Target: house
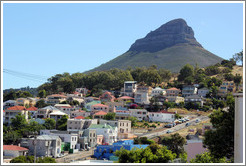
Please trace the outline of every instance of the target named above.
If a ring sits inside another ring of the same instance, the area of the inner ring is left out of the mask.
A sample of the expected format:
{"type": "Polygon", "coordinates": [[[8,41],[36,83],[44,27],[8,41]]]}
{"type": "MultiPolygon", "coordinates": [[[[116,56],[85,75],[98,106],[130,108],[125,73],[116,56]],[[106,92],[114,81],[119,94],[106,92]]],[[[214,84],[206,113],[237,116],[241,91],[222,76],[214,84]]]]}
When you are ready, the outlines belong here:
{"type": "Polygon", "coordinates": [[[204,87],[205,88],[202,88],[198,89],[198,94],[197,92],[198,95],[203,97],[204,98],[205,98],[207,94],[208,94],[210,90],[209,89],[204,87]]]}
{"type": "MultiPolygon", "coordinates": [[[[84,98],[82,98],[82,94],[79,95],[81,96],[75,95],[77,94],[73,94],[69,96],[68,94],[67,100],[68,102],[77,101],[78,101],[78,102],[80,106],[83,102],[84,104],[84,98]]],[[[75,91],[74,93],[76,93],[75,91]]]]}
{"type": "Polygon", "coordinates": [[[87,145],[90,147],[95,147],[97,144],[97,131],[96,129],[88,128],[89,129],[85,129],[83,133],[83,135],[80,139],[81,143],[82,143],[82,147],[85,148],[86,148],[86,143],[88,143],[87,145]],[[88,140],[86,141],[81,141],[83,140],[88,140]]]}
{"type": "Polygon", "coordinates": [[[5,110],[3,110],[3,123],[5,123],[5,110]]]}
{"type": "Polygon", "coordinates": [[[62,141],[60,137],[59,136],[49,135],[41,135],[37,136],[36,141],[35,142],[35,138],[32,138],[28,139],[28,143],[29,153],[30,155],[34,155],[35,151],[35,146],[36,148],[36,156],[39,157],[44,156],[48,157],[52,157],[56,158],[60,156],[61,156],[61,145],[62,141]]]}
{"type": "Polygon", "coordinates": [[[28,149],[26,148],[14,145],[3,145],[3,157],[6,158],[13,158],[21,156],[26,156],[26,155],[28,151],[28,149]]]}
{"type": "Polygon", "coordinates": [[[97,135],[97,145],[102,145],[103,143],[103,135],[97,135]]]}
{"type": "Polygon", "coordinates": [[[89,112],[87,112],[83,110],[78,110],[70,112],[70,118],[73,118],[79,116],[87,117],[90,116],[91,113],[89,112]]]}
{"type": "Polygon", "coordinates": [[[148,112],[149,120],[151,122],[165,122],[167,123],[174,122],[175,118],[175,113],[173,112],[162,111],[158,112],[148,112]]]}
{"type": "Polygon", "coordinates": [[[84,88],[76,88],[75,91],[83,94],[83,96],[86,96],[88,92],[88,89],[84,88]]]}
{"type": "Polygon", "coordinates": [[[92,115],[93,119],[103,119],[104,117],[107,113],[108,112],[100,111],[98,112],[96,112],[96,113],[92,115]]]}
{"type": "Polygon", "coordinates": [[[166,96],[178,96],[181,91],[181,90],[174,87],[172,88],[170,88],[166,90],[166,96]]]}
{"type": "Polygon", "coordinates": [[[133,97],[135,92],[136,92],[137,88],[137,81],[125,81],[124,84],[124,92],[123,90],[122,95],[129,96],[133,97]]]}
{"type": "Polygon", "coordinates": [[[8,100],[4,102],[3,103],[3,109],[8,109],[6,108],[12,107],[18,104],[16,102],[15,100],[8,100]]]}
{"type": "Polygon", "coordinates": [[[9,107],[9,108],[5,110],[5,123],[11,124],[11,119],[16,118],[14,117],[20,113],[22,115],[24,115],[26,120],[28,120],[28,112],[24,106],[12,106],[14,107],[9,107]]]}
{"type": "Polygon", "coordinates": [[[71,114],[69,113],[76,110],[76,109],[77,108],[73,107],[69,104],[55,104],[54,107],[58,109],[67,114],[71,114]]]}
{"type": "Polygon", "coordinates": [[[50,118],[50,113],[54,112],[55,111],[59,111],[60,113],[60,110],[59,109],[52,106],[46,106],[46,107],[38,109],[35,116],[37,118],[42,118],[40,119],[45,118],[50,118]]]}
{"type": "Polygon", "coordinates": [[[97,124],[98,120],[96,119],[68,119],[67,124],[67,131],[76,131],[86,129],[92,124],[97,124]]]}
{"type": "Polygon", "coordinates": [[[184,85],[182,89],[182,96],[185,97],[190,96],[196,94],[197,94],[197,88],[195,86],[191,85],[184,85]]]}
{"type": "Polygon", "coordinates": [[[130,113],[130,116],[136,117],[139,121],[146,120],[144,121],[148,120],[148,111],[145,109],[129,109],[130,113]]]}
{"type": "Polygon", "coordinates": [[[177,104],[183,102],[184,102],[184,97],[176,96],[166,96],[166,101],[169,102],[173,102],[177,104]]]}
{"type": "Polygon", "coordinates": [[[36,102],[40,99],[29,97],[26,98],[29,100],[29,106],[31,107],[35,106],[36,102]]]}
{"type": "Polygon", "coordinates": [[[101,104],[101,101],[92,101],[85,104],[85,106],[86,110],[91,111],[91,106],[98,104],[101,104]]]}
{"type": "Polygon", "coordinates": [[[28,114],[32,117],[30,118],[35,118],[35,115],[38,109],[39,108],[34,107],[30,107],[26,109],[28,112],[28,114]]]}
{"type": "Polygon", "coordinates": [[[116,110],[116,114],[115,119],[117,120],[121,120],[119,119],[124,120],[124,119],[127,120],[130,116],[130,111],[125,107],[117,107],[116,110]]]}
{"type": "Polygon", "coordinates": [[[218,95],[223,97],[224,96],[228,93],[234,93],[236,89],[235,85],[233,81],[225,81],[221,83],[223,84],[221,85],[220,85],[218,93],[218,95]]]}
{"type": "Polygon", "coordinates": [[[142,104],[149,104],[150,103],[149,99],[150,101],[150,96],[148,92],[146,91],[137,91],[136,93],[135,91],[134,99],[135,103],[142,104]]]}
{"type": "Polygon", "coordinates": [[[19,98],[17,99],[16,100],[16,104],[19,106],[27,106],[28,105],[29,107],[30,102],[31,101],[26,98],[19,98]]]}
{"type": "Polygon", "coordinates": [[[185,101],[186,103],[189,102],[193,102],[198,103],[196,102],[200,103],[201,106],[203,106],[203,97],[202,97],[198,95],[193,95],[185,97],[185,101]]]}
{"type": "Polygon", "coordinates": [[[69,151],[71,152],[75,152],[79,150],[77,143],[78,145],[78,137],[79,139],[78,133],[71,133],[67,131],[50,130],[40,130],[40,135],[46,135],[59,136],[61,139],[62,143],[64,143],[63,147],[68,147],[68,149],[64,149],[69,151]]]}
{"type": "Polygon", "coordinates": [[[63,117],[65,115],[70,115],[68,114],[67,114],[59,110],[54,110],[49,114],[49,118],[51,118],[55,120],[56,121],[57,121],[63,117]]]}
{"type": "Polygon", "coordinates": [[[116,112],[116,107],[123,107],[124,106],[124,102],[122,101],[120,102],[105,102],[105,105],[107,105],[109,109],[109,112],[116,112]]]}
{"type": "Polygon", "coordinates": [[[197,154],[201,154],[209,150],[207,150],[207,149],[203,147],[203,143],[201,139],[190,139],[192,140],[187,140],[187,144],[185,145],[184,146],[184,150],[186,151],[187,155],[187,160],[188,162],[192,159],[196,157],[197,154]]]}
{"type": "Polygon", "coordinates": [[[115,98],[112,94],[111,92],[106,91],[106,92],[102,94],[99,98],[101,102],[112,102],[116,99],[115,98]]]}
{"type": "Polygon", "coordinates": [[[116,99],[120,102],[123,102],[125,104],[123,105],[128,105],[134,101],[134,98],[133,98],[129,96],[123,96],[116,99]]]}
{"type": "Polygon", "coordinates": [[[152,90],[151,96],[157,96],[162,95],[166,95],[166,90],[159,87],[157,87],[153,89],[152,90]]]}
{"type": "Polygon", "coordinates": [[[126,139],[130,138],[131,135],[132,137],[131,130],[131,121],[127,120],[118,120],[118,126],[117,124],[118,130],[118,139],[126,139]]]}
{"type": "Polygon", "coordinates": [[[134,141],[132,140],[125,140],[123,141],[119,141],[112,144],[114,145],[101,145],[97,146],[97,147],[94,151],[94,156],[99,160],[105,159],[110,160],[115,160],[119,159],[114,155],[114,153],[116,150],[120,150],[122,148],[127,150],[131,150],[135,148],[141,148],[145,149],[148,145],[147,144],[137,145],[139,144],[134,144],[134,141]]]}
{"type": "Polygon", "coordinates": [[[91,108],[91,112],[94,113],[98,112],[99,111],[103,111],[107,113],[109,112],[109,107],[107,105],[101,104],[94,104],[96,105],[92,105],[91,108]]]}
{"type": "Polygon", "coordinates": [[[53,105],[58,104],[64,101],[66,101],[67,97],[67,96],[59,94],[52,94],[54,95],[50,95],[46,97],[46,103],[49,104],[53,105]]]}
{"type": "Polygon", "coordinates": [[[105,124],[104,125],[96,124],[91,124],[89,128],[90,129],[96,129],[96,134],[99,135],[103,135],[104,138],[103,143],[112,144],[117,141],[117,135],[118,131],[117,127],[113,127],[109,125],[105,124]]]}
{"type": "Polygon", "coordinates": [[[148,86],[139,86],[138,84],[136,92],[140,92],[147,93],[149,95],[151,95],[152,91],[152,87],[148,86]]]}

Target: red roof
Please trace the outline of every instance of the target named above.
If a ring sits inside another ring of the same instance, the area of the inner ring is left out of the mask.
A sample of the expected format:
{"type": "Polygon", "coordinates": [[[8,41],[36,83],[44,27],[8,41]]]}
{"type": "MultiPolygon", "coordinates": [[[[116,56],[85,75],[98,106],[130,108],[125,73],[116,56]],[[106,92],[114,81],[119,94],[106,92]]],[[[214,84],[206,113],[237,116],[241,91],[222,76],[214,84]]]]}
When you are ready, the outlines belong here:
{"type": "Polygon", "coordinates": [[[57,107],[66,108],[74,108],[71,106],[59,106],[57,107]]]}
{"type": "Polygon", "coordinates": [[[35,111],[39,108],[34,107],[30,107],[25,110],[31,111],[35,111]]]}
{"type": "Polygon", "coordinates": [[[75,119],[84,119],[86,118],[82,116],[79,116],[75,117],[75,119]]]}
{"type": "Polygon", "coordinates": [[[106,115],[107,113],[103,111],[100,111],[94,114],[95,115],[106,115]]]}
{"type": "Polygon", "coordinates": [[[181,90],[179,89],[178,89],[174,87],[172,88],[166,89],[169,90],[181,90]]]}
{"type": "Polygon", "coordinates": [[[134,99],[134,98],[127,96],[123,96],[121,97],[117,98],[119,99],[134,99]]]}
{"type": "Polygon", "coordinates": [[[81,110],[78,111],[81,112],[85,112],[87,111],[81,110]]]}
{"type": "Polygon", "coordinates": [[[5,110],[2,111],[5,112],[5,110]]]}
{"type": "Polygon", "coordinates": [[[109,107],[106,105],[100,104],[97,104],[93,105],[93,107],[109,107]]]}
{"type": "Polygon", "coordinates": [[[7,110],[25,110],[27,109],[23,106],[15,106],[7,108],[7,110]]]}
{"type": "Polygon", "coordinates": [[[170,112],[163,110],[159,112],[161,113],[174,114],[176,113],[174,112],[170,112]]]}
{"type": "Polygon", "coordinates": [[[7,150],[18,151],[26,151],[29,149],[21,147],[20,146],[12,145],[3,145],[3,150],[7,150]]]}

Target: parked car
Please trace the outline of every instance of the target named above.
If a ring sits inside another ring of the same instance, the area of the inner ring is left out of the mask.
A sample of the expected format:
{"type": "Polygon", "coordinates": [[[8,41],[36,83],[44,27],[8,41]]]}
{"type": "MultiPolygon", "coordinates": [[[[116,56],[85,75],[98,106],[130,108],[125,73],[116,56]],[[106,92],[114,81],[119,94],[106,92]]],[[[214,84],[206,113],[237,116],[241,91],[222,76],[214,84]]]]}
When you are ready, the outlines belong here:
{"type": "Polygon", "coordinates": [[[198,123],[202,120],[198,119],[195,119],[197,120],[194,122],[198,123]]]}
{"type": "Polygon", "coordinates": [[[173,127],[173,124],[168,124],[164,126],[167,128],[169,128],[173,127]]]}
{"type": "Polygon", "coordinates": [[[174,131],[170,130],[167,130],[166,134],[167,133],[172,133],[174,131]]]}
{"type": "Polygon", "coordinates": [[[189,126],[190,124],[191,123],[186,123],[186,126],[189,126]]]}

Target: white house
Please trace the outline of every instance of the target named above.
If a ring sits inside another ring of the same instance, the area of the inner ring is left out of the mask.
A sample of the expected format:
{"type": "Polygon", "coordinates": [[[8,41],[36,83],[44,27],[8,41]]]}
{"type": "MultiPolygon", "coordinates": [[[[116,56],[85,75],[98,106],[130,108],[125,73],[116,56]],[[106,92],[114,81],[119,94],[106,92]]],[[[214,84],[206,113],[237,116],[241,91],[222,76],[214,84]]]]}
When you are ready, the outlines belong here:
{"type": "Polygon", "coordinates": [[[153,89],[152,90],[151,96],[155,96],[162,95],[160,94],[166,95],[166,90],[159,87],[157,87],[153,89]]]}
{"type": "Polygon", "coordinates": [[[159,111],[161,112],[148,112],[149,120],[151,122],[167,122],[169,123],[174,121],[175,119],[175,113],[171,112],[163,111],[159,111]]]}
{"type": "Polygon", "coordinates": [[[76,149],[76,145],[78,144],[78,133],[70,133],[67,131],[50,130],[40,130],[40,135],[50,135],[59,136],[61,138],[62,142],[69,143],[70,145],[70,149],[76,149]]]}
{"type": "Polygon", "coordinates": [[[109,125],[105,124],[103,125],[93,124],[91,125],[90,125],[89,129],[96,129],[96,134],[99,135],[103,135],[104,141],[103,139],[103,143],[107,143],[112,145],[115,142],[117,142],[117,137],[118,129],[117,127],[113,127],[109,125]]]}
{"type": "Polygon", "coordinates": [[[129,109],[130,113],[130,116],[136,117],[137,119],[141,121],[142,120],[147,120],[148,118],[148,111],[145,109],[129,109]]]}
{"type": "Polygon", "coordinates": [[[149,97],[148,92],[137,92],[139,91],[135,92],[135,96],[134,101],[139,104],[149,104],[150,103],[149,99],[150,101],[150,95],[149,97]]]}
{"type": "Polygon", "coordinates": [[[16,105],[17,105],[15,100],[9,100],[4,102],[3,103],[3,109],[7,109],[8,107],[12,107],[16,105]]]}

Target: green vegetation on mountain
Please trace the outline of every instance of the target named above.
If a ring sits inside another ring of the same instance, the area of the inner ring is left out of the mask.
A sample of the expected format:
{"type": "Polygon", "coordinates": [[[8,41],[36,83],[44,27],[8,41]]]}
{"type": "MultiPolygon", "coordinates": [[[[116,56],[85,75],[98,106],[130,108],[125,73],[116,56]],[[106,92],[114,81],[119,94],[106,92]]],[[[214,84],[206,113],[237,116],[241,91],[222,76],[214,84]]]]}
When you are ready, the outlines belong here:
{"type": "Polygon", "coordinates": [[[158,68],[162,68],[167,69],[173,72],[178,72],[182,67],[188,63],[194,66],[197,64],[201,67],[205,67],[216,64],[216,63],[220,63],[223,59],[202,48],[194,46],[187,44],[180,44],[165,49],[157,52],[141,52],[134,55],[134,52],[129,51],[102,65],[98,67],[91,70],[89,71],[101,71],[108,70],[112,68],[116,68],[125,69],[130,66],[133,67],[144,67],[142,66],[148,67],[152,65],[157,65],[158,68]]]}

